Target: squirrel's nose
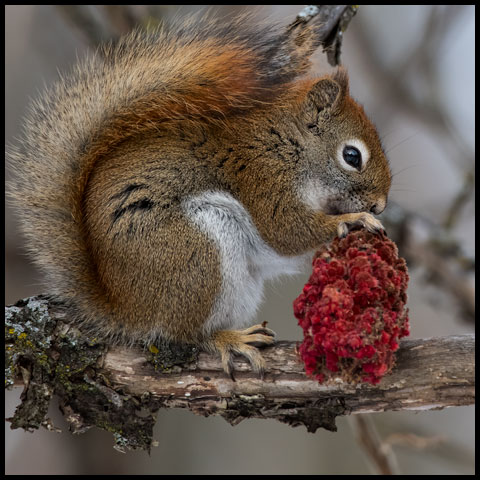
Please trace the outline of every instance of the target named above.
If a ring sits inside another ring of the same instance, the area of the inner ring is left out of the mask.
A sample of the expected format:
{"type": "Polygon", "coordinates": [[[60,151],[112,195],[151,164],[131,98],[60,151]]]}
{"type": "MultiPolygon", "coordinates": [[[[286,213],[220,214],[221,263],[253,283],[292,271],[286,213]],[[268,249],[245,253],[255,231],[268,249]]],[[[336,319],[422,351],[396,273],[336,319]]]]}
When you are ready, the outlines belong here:
{"type": "Polygon", "coordinates": [[[381,197],[374,203],[370,209],[370,213],[371,212],[377,215],[381,213],[385,209],[386,205],[386,199],[385,197],[381,197]]]}

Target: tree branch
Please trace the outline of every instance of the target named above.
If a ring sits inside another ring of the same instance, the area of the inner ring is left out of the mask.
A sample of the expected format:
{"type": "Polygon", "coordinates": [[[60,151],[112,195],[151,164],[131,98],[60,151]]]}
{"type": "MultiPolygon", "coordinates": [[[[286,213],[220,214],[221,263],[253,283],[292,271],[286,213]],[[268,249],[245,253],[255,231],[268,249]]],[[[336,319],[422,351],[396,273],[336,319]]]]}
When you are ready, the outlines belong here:
{"type": "Polygon", "coordinates": [[[403,341],[397,355],[397,367],[376,386],[348,384],[339,380],[330,385],[322,385],[306,376],[296,353],[296,342],[280,341],[262,352],[268,366],[263,380],[251,372],[249,364],[239,359],[235,362],[236,382],[224,373],[219,359],[190,347],[176,360],[171,360],[173,348],[159,351],[106,345],[80,332],[68,322],[67,310],[64,305],[40,296],[20,301],[14,306],[6,307],[6,386],[23,383],[22,403],[11,420],[13,428],[32,429],[42,425],[52,428],[51,421],[45,417],[52,394],[59,396],[60,407],[73,432],[80,433],[95,425],[113,432],[117,447],[150,449],[156,416],[159,408],[186,408],[199,415],[220,415],[234,426],[246,418],[272,418],[293,426],[304,425],[312,432],[321,427],[335,431],[335,416],[389,410],[428,410],[474,403],[474,335],[468,335],[403,341]]]}

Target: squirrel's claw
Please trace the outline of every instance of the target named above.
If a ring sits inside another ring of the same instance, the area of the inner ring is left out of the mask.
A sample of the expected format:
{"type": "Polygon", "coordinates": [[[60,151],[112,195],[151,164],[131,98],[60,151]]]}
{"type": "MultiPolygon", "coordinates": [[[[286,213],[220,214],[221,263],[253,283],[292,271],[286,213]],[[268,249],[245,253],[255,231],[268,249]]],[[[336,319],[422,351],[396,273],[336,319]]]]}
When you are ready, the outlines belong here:
{"type": "Polygon", "coordinates": [[[351,228],[358,226],[365,228],[370,232],[376,234],[385,231],[381,222],[370,214],[365,212],[358,213],[353,213],[345,214],[341,216],[341,220],[338,224],[337,229],[337,234],[340,238],[344,238],[347,235],[351,228]]]}
{"type": "Polygon", "coordinates": [[[225,372],[235,381],[233,373],[233,361],[235,354],[240,355],[246,358],[250,364],[254,372],[259,373],[261,379],[264,379],[265,369],[265,361],[257,349],[264,346],[271,345],[275,342],[275,333],[266,327],[266,321],[262,324],[252,326],[243,330],[225,330],[214,333],[210,341],[207,346],[208,350],[213,350],[221,354],[222,361],[222,365],[225,372]]]}

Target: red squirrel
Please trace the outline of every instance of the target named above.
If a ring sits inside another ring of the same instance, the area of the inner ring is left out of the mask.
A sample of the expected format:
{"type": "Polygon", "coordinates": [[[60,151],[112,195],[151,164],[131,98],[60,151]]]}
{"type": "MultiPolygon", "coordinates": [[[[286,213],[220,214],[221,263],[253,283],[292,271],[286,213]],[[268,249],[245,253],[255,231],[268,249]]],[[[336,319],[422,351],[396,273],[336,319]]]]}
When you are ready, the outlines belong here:
{"type": "Polygon", "coordinates": [[[80,63],[34,103],[27,118],[21,146],[13,151],[10,159],[16,174],[11,191],[32,257],[45,273],[50,291],[68,305],[71,316],[91,332],[117,342],[154,342],[158,339],[193,344],[221,355],[225,371],[231,374],[233,354],[244,355],[255,371],[263,373],[264,361],[257,347],[274,343],[274,333],[264,325],[252,325],[261,300],[264,281],[282,274],[295,274],[319,246],[359,225],[374,233],[384,228],[373,215],[384,211],[392,176],[376,130],[361,106],[350,97],[347,72],[342,68],[320,78],[305,78],[315,46],[313,30],[307,28],[300,44],[290,44],[282,31],[239,18],[219,23],[189,21],[149,33],[138,31],[102,48],[80,63]]]}

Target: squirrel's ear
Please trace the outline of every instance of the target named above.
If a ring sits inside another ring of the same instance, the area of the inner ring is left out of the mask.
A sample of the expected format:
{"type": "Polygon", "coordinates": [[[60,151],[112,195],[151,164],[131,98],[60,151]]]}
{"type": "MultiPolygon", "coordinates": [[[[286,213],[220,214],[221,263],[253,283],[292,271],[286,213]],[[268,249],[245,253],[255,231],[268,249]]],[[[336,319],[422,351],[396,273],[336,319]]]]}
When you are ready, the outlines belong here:
{"type": "Polygon", "coordinates": [[[334,112],[340,109],[343,103],[343,101],[348,95],[349,90],[348,77],[346,70],[340,67],[331,75],[323,78],[317,81],[307,95],[307,101],[310,105],[315,106],[317,111],[320,112],[325,109],[329,109],[334,112]]]}

